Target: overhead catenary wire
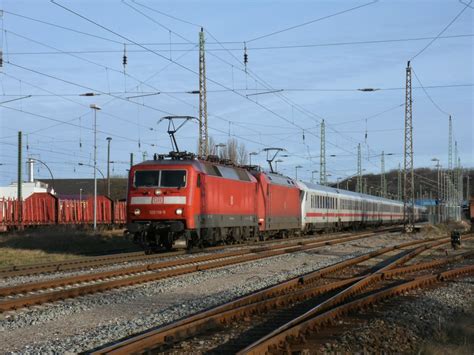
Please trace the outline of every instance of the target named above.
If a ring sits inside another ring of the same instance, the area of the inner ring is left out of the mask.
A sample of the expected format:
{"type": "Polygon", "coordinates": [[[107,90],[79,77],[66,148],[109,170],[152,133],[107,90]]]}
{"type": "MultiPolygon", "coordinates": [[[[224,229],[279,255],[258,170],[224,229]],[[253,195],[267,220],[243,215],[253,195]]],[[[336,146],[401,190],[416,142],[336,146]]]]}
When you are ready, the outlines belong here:
{"type": "MultiPolygon", "coordinates": [[[[123,41],[120,41],[121,44],[123,41]]],[[[132,45],[134,44],[129,44],[132,45]]],[[[109,89],[109,91],[110,91],[110,90],[109,89]]]]}
{"type": "Polygon", "coordinates": [[[441,108],[432,98],[429,94],[426,89],[428,87],[424,87],[420,79],[413,68],[412,67],[412,71],[414,74],[416,79],[420,85],[420,86],[427,97],[430,101],[437,109],[439,111],[443,114],[449,116],[450,114],[441,108]]]}
{"type": "Polygon", "coordinates": [[[465,4],[465,6],[448,24],[439,32],[437,36],[433,38],[433,39],[414,55],[408,60],[411,61],[411,62],[420,55],[426,50],[444,33],[463,13],[471,4],[473,0],[469,0],[469,4],[465,4]]]}
{"type": "MultiPolygon", "coordinates": [[[[247,47],[247,51],[262,51],[269,50],[310,48],[321,47],[350,46],[372,44],[388,44],[401,42],[424,41],[434,39],[437,37],[414,37],[410,38],[398,38],[392,39],[370,40],[359,41],[337,42],[306,44],[280,45],[253,47],[247,47]]],[[[101,54],[122,53],[124,49],[92,49],[84,50],[78,49],[74,50],[62,51],[65,53],[61,53],[50,51],[32,51],[10,52],[9,55],[47,55],[70,54],[101,54]]],[[[171,46],[191,45],[196,46],[199,44],[189,40],[189,42],[169,43],[159,43],[153,42],[140,44],[148,46],[173,45],[171,46]]],[[[234,48],[206,48],[206,52],[213,52],[232,51],[241,52],[243,48],[236,47],[234,48]]],[[[445,39],[468,38],[474,37],[474,34],[458,34],[456,35],[441,36],[436,39],[445,39]]],[[[171,52],[176,52],[197,51],[199,49],[183,48],[171,49],[171,52]]],[[[141,49],[126,49],[130,53],[142,53],[148,51],[141,49]]],[[[170,49],[154,49],[158,52],[170,52],[170,49]]],[[[212,44],[217,45],[220,43],[214,42],[206,42],[207,45],[212,44]]],[[[239,42],[234,42],[222,41],[223,44],[230,43],[241,43],[239,42]]],[[[133,47],[133,44],[128,45],[133,47]]]]}
{"type": "Polygon", "coordinates": [[[289,27],[268,33],[245,41],[248,43],[263,39],[272,36],[285,32],[289,31],[306,26],[310,24],[340,15],[359,9],[365,7],[375,4],[379,0],[374,0],[374,1],[346,9],[329,15],[323,16],[319,18],[289,27]]]}

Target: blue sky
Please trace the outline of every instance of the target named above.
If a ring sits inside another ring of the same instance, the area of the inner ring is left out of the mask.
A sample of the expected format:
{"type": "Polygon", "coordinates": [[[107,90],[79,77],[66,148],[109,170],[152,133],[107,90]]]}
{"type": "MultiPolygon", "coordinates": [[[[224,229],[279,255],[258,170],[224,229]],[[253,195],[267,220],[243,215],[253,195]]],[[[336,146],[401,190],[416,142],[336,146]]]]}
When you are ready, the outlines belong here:
{"type": "MultiPolygon", "coordinates": [[[[386,157],[386,170],[395,169],[402,160],[406,62],[429,43],[430,39],[381,43],[333,45],[341,43],[434,37],[466,6],[456,0],[432,1],[381,1],[295,29],[252,41],[254,38],[367,3],[362,1],[131,1],[56,1],[134,42],[144,44],[152,53],[128,42],[126,77],[123,73],[122,60],[125,39],[104,30],[45,0],[2,0],[0,6],[4,9],[2,47],[5,62],[1,72],[1,103],[27,95],[31,97],[2,104],[0,108],[0,182],[4,185],[16,179],[16,133],[21,129],[25,135],[24,152],[47,162],[56,177],[88,177],[92,170],[77,163],[91,163],[93,142],[91,102],[103,107],[98,114],[99,168],[106,171],[106,137],[112,137],[113,174],[125,174],[131,151],[139,162],[144,153],[168,152],[171,148],[164,123],[156,124],[166,114],[197,116],[198,97],[185,92],[198,89],[198,56],[197,47],[199,24],[206,28],[208,108],[210,133],[218,143],[233,137],[246,144],[248,151],[261,151],[264,147],[275,146],[287,149],[288,155],[279,166],[285,174],[294,175],[294,166],[303,165],[298,176],[309,180],[312,170],[319,170],[319,134],[321,117],[326,119],[327,170],[331,181],[356,173],[357,144],[362,143],[364,170],[379,173],[381,151],[394,154],[386,157]],[[16,15],[26,16],[109,39],[105,40],[32,21],[16,15]],[[242,67],[244,41],[249,53],[248,75],[242,67]],[[245,97],[253,93],[267,91],[263,83],[282,92],[245,97]],[[145,8],[139,3],[192,23],[179,21],[145,8]],[[103,93],[95,97],[83,97],[78,94],[91,91],[103,93]],[[368,87],[391,90],[362,92],[355,89],[368,87]],[[138,98],[127,97],[158,91],[162,94],[138,98]],[[280,48],[299,45],[319,45],[299,48],[280,48]],[[131,5],[153,19],[132,10],[131,5]]],[[[473,36],[451,37],[473,34],[473,8],[467,8],[442,36],[412,61],[412,67],[424,86],[467,85],[426,89],[437,108],[420,87],[413,90],[413,112],[415,167],[432,166],[431,158],[436,157],[447,167],[448,137],[448,112],[453,118],[453,128],[463,166],[473,167],[473,36]]],[[[190,123],[177,134],[181,149],[195,151],[197,146],[197,124],[190,123]]],[[[49,177],[46,169],[38,167],[39,177],[49,177]]],[[[264,153],[252,159],[264,165],[264,153]]],[[[419,82],[413,76],[413,87],[419,87],[419,82]]]]}

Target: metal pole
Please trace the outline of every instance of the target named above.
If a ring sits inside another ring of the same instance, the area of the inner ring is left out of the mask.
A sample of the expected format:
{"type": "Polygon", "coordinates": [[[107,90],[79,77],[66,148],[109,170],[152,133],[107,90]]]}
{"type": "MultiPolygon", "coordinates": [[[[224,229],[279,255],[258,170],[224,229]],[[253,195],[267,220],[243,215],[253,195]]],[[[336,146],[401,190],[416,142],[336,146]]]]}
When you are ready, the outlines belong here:
{"type": "Polygon", "coordinates": [[[466,199],[468,202],[469,204],[470,194],[470,170],[467,170],[467,178],[466,195],[466,199]]]}
{"type": "Polygon", "coordinates": [[[96,143],[97,133],[96,116],[97,112],[95,108],[94,110],[94,174],[94,196],[93,213],[94,217],[93,224],[93,229],[96,230],[97,228],[97,176],[96,172],[97,164],[97,141],[96,143]]]}
{"type": "Polygon", "coordinates": [[[22,214],[22,182],[23,184],[22,177],[22,133],[20,130],[18,133],[18,167],[17,188],[17,203],[18,209],[17,213],[19,225],[20,228],[22,228],[22,221],[23,223],[22,214]]]}
{"type": "Polygon", "coordinates": [[[112,139],[111,137],[107,137],[108,144],[107,153],[107,196],[110,197],[110,144],[112,139]]]}
{"type": "Polygon", "coordinates": [[[209,155],[209,145],[208,128],[207,105],[206,77],[205,58],[205,44],[204,31],[202,27],[199,36],[199,144],[198,155],[201,157],[205,157],[209,155]]]}
{"type": "Polygon", "coordinates": [[[404,213],[404,224],[406,232],[412,232],[414,228],[414,214],[415,200],[414,173],[413,150],[413,134],[412,111],[412,79],[410,61],[408,61],[406,71],[406,88],[405,111],[404,154],[404,165],[403,178],[404,182],[403,191],[404,213]]]}
{"type": "Polygon", "coordinates": [[[130,153],[130,167],[132,167],[134,163],[134,154],[132,153],[130,153]]]}
{"type": "Polygon", "coordinates": [[[82,202],[82,188],[80,188],[79,191],[80,202],[82,202]]]}
{"type": "Polygon", "coordinates": [[[323,185],[327,185],[326,164],[326,160],[325,139],[325,123],[324,118],[321,122],[320,147],[320,184],[323,185]]]}

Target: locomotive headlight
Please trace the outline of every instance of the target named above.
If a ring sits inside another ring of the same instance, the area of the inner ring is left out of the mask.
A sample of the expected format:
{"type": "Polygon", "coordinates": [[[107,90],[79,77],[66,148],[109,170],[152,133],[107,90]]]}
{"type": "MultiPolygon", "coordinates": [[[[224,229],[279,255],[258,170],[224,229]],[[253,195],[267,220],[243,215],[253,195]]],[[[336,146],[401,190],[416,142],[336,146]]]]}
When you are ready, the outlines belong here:
{"type": "Polygon", "coordinates": [[[161,195],[162,193],[163,192],[159,189],[155,189],[155,195],[161,195]]]}
{"type": "Polygon", "coordinates": [[[140,209],[136,208],[134,211],[134,215],[137,216],[139,216],[141,212],[140,209]]]}
{"type": "Polygon", "coordinates": [[[178,215],[182,215],[183,213],[183,209],[179,208],[177,209],[176,209],[175,213],[178,215]]]}

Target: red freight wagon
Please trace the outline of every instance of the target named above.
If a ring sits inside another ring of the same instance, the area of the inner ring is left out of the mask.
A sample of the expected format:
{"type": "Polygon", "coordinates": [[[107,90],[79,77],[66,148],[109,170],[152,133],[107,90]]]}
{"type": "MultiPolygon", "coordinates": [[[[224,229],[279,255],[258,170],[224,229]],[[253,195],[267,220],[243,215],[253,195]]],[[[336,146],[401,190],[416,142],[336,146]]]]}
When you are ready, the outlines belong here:
{"type": "Polygon", "coordinates": [[[23,205],[23,212],[22,216],[24,225],[41,225],[52,224],[56,223],[57,198],[49,193],[34,193],[24,200],[23,205]]]}
{"type": "Polygon", "coordinates": [[[165,159],[160,156],[157,160],[147,161],[134,166],[130,171],[129,180],[127,223],[128,231],[135,234],[135,240],[148,249],[155,249],[160,246],[169,248],[174,244],[186,245],[235,240],[255,235],[257,230],[255,193],[257,189],[257,183],[254,177],[246,170],[238,167],[222,165],[195,159],[165,159]]]}
{"type": "Polygon", "coordinates": [[[116,224],[122,224],[126,223],[126,202],[124,201],[117,201],[113,203],[114,212],[114,216],[113,223],[116,224]]]}
{"type": "Polygon", "coordinates": [[[295,181],[287,177],[276,174],[259,172],[255,174],[259,184],[258,199],[258,218],[259,230],[267,236],[276,235],[284,236],[291,232],[299,233],[301,229],[301,213],[300,190],[295,181]]]}
{"type": "MultiPolygon", "coordinates": [[[[59,204],[58,224],[92,224],[94,217],[94,198],[92,197],[82,200],[59,200],[59,204]]],[[[98,195],[97,198],[97,224],[112,224],[112,201],[105,196],[98,195]]]]}

